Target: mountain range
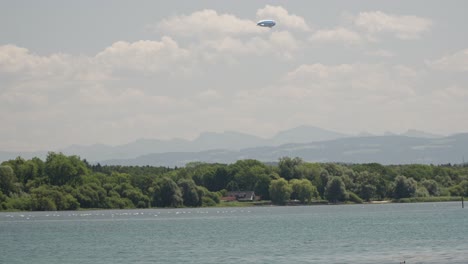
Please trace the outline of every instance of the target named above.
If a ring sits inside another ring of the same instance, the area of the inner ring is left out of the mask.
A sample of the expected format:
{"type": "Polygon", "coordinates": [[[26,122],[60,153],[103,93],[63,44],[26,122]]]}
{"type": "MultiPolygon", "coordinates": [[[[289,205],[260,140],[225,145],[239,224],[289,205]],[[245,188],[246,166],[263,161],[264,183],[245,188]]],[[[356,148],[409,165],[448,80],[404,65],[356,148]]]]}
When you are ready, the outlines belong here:
{"type": "MultiPolygon", "coordinates": [[[[205,162],[231,163],[241,159],[255,159],[266,162],[273,162],[284,156],[295,157],[300,157],[306,161],[327,162],[343,162],[358,163],[377,162],[383,164],[401,164],[418,163],[429,164],[460,163],[464,162],[464,156],[468,156],[468,134],[460,134],[449,136],[436,135],[415,130],[410,130],[401,134],[386,133],[382,135],[374,135],[367,133],[356,135],[345,134],[310,126],[303,126],[279,132],[271,138],[264,138],[237,132],[228,132],[218,133],[210,132],[202,133],[195,140],[175,139],[168,140],[148,139],[141,139],[131,143],[115,146],[97,144],[88,146],[74,145],[55,151],[70,155],[77,155],[91,162],[112,165],[142,165],[165,166],[183,166],[187,163],[196,161],[205,162]]],[[[46,158],[47,150],[38,152],[0,152],[0,161],[14,158],[18,156],[25,158],[35,157],[46,158]]]]}

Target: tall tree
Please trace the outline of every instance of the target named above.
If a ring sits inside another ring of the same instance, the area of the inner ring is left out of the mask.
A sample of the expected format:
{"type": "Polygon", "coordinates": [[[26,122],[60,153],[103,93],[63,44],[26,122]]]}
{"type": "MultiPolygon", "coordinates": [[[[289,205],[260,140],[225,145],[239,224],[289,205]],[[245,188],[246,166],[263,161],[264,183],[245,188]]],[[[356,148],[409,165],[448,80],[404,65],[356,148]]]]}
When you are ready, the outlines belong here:
{"type": "Polygon", "coordinates": [[[407,178],[404,176],[400,175],[395,178],[393,192],[393,197],[397,199],[404,198],[412,197],[415,195],[417,188],[417,182],[412,178],[407,178]]]}
{"type": "Polygon", "coordinates": [[[434,196],[439,196],[440,192],[438,184],[435,180],[427,180],[425,179],[421,181],[421,185],[425,187],[427,190],[429,194],[429,195],[434,196]]]}
{"type": "Polygon", "coordinates": [[[311,198],[316,198],[318,197],[318,193],[316,187],[312,185],[312,184],[309,180],[305,179],[294,179],[289,182],[292,188],[291,200],[292,199],[296,199],[303,203],[309,202],[313,199],[311,198]]]}
{"type": "Polygon", "coordinates": [[[17,180],[13,170],[10,166],[6,165],[2,165],[1,167],[0,165],[0,191],[7,195],[9,195],[9,194],[17,191],[17,188],[15,184],[17,180]]]}
{"type": "Polygon", "coordinates": [[[179,207],[183,205],[182,193],[178,185],[171,179],[167,177],[164,177],[157,181],[156,188],[154,188],[153,202],[155,206],[162,207],[179,207]]]}
{"type": "Polygon", "coordinates": [[[271,201],[275,204],[285,204],[290,198],[290,197],[292,191],[291,187],[285,179],[281,178],[281,179],[271,181],[270,187],[269,189],[271,201]]]}
{"type": "Polygon", "coordinates": [[[199,191],[196,185],[193,180],[189,179],[180,179],[177,184],[180,188],[182,192],[183,203],[185,206],[192,207],[201,206],[202,204],[202,196],[201,198],[200,194],[204,193],[199,191]]]}
{"type": "Polygon", "coordinates": [[[297,179],[303,178],[305,176],[301,173],[305,171],[300,169],[302,164],[303,164],[303,160],[301,158],[297,157],[293,158],[287,157],[283,157],[279,159],[278,167],[280,176],[286,180],[297,179]]]}
{"type": "Polygon", "coordinates": [[[79,176],[87,174],[88,170],[85,164],[76,156],[72,156],[68,157],[61,153],[50,152],[47,157],[45,164],[45,172],[49,178],[51,184],[56,185],[63,185],[69,183],[75,183],[79,176]]]}
{"type": "Polygon", "coordinates": [[[325,192],[325,195],[326,199],[332,202],[344,201],[347,200],[347,194],[345,185],[341,178],[337,176],[333,176],[328,182],[325,192]]]}

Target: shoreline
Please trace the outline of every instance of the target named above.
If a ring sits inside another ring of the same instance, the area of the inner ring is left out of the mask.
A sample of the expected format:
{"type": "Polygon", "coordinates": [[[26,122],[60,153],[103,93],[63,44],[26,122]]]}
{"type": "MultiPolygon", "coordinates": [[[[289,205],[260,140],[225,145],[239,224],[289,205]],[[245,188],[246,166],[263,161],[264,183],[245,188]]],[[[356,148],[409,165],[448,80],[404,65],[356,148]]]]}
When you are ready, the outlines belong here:
{"type": "Polygon", "coordinates": [[[216,206],[198,207],[160,207],[138,208],[80,208],[76,210],[37,211],[10,210],[0,210],[0,213],[19,212],[76,212],[104,210],[137,210],[144,209],[142,210],[153,209],[186,209],[209,208],[233,208],[240,207],[238,208],[253,207],[259,207],[276,206],[280,207],[297,206],[316,206],[337,205],[378,204],[387,204],[410,203],[428,203],[451,202],[462,202],[461,197],[435,197],[440,199],[434,199],[434,197],[428,197],[426,198],[405,198],[398,200],[383,200],[379,201],[377,200],[368,202],[358,203],[347,202],[333,203],[324,200],[313,202],[307,204],[303,204],[295,202],[290,202],[283,205],[276,205],[268,201],[244,202],[233,201],[231,202],[222,202],[216,206]]]}

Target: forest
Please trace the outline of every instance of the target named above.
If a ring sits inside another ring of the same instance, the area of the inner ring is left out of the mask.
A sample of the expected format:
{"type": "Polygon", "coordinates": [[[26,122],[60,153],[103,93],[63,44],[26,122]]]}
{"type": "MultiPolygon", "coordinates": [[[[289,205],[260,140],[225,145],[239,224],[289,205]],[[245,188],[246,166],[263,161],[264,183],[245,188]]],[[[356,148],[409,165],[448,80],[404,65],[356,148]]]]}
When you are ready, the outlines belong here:
{"type": "Polygon", "coordinates": [[[460,196],[468,196],[468,164],[450,165],[383,165],[375,163],[363,164],[319,163],[304,162],[301,158],[282,157],[275,163],[265,163],[255,160],[240,160],[231,164],[215,164],[192,162],[183,167],[125,166],[103,166],[99,164],[92,164],[77,156],[67,156],[61,153],[49,152],[45,160],[34,158],[27,160],[20,157],[2,162],[0,166],[0,210],[7,211],[103,209],[123,208],[192,207],[224,206],[228,204],[221,199],[229,191],[254,191],[259,200],[278,205],[290,204],[292,200],[296,204],[331,203],[360,203],[374,201],[391,201],[395,202],[416,201],[440,201],[460,199],[460,196]]]}

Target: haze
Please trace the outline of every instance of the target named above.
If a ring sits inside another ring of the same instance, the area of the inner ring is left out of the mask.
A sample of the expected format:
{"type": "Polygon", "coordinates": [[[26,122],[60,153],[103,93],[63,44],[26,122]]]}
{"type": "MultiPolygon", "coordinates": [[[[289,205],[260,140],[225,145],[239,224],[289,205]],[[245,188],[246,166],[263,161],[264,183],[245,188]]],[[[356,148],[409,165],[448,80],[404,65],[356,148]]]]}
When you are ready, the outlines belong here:
{"type": "Polygon", "coordinates": [[[235,1],[136,1],[1,1],[0,9],[0,150],[23,151],[46,149],[51,150],[74,144],[122,144],[141,138],[167,139],[176,137],[192,139],[202,132],[238,131],[267,138],[282,130],[303,125],[310,125],[347,133],[382,133],[389,131],[400,133],[411,128],[446,135],[468,131],[468,37],[466,33],[468,1],[371,1],[235,1]],[[278,23],[273,29],[257,27],[256,20],[273,19],[278,23]]]}

